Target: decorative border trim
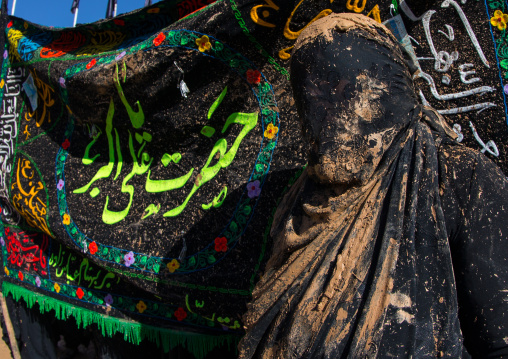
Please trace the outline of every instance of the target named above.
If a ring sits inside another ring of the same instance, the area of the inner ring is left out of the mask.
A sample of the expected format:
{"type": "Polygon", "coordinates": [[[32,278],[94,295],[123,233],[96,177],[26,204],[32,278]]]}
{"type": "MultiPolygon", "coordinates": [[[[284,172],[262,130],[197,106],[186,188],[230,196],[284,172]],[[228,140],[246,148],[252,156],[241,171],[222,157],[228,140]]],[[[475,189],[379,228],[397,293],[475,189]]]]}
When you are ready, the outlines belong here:
{"type": "Polygon", "coordinates": [[[216,347],[226,345],[230,351],[231,346],[237,346],[241,337],[232,335],[209,335],[165,329],[107,316],[85,308],[75,306],[51,297],[42,295],[19,286],[3,281],[2,290],[4,296],[10,295],[17,301],[22,298],[30,309],[37,303],[42,314],[54,310],[56,319],[66,320],[71,316],[75,318],[78,328],[84,328],[95,323],[103,335],[111,337],[118,333],[125,335],[123,339],[138,346],[142,340],[147,339],[155,343],[158,347],[162,346],[165,353],[179,345],[183,346],[198,359],[204,359],[207,354],[216,347]]]}

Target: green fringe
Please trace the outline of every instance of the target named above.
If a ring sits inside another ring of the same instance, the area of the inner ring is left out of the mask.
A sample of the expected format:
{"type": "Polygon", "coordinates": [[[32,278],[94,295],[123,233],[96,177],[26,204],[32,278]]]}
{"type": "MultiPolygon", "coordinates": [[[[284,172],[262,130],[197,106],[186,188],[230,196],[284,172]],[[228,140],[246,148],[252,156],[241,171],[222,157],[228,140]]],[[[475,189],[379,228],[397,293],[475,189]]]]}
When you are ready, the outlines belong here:
{"type": "Polygon", "coordinates": [[[231,335],[222,335],[218,336],[176,331],[142,324],[138,322],[120,319],[112,317],[102,314],[55,299],[51,297],[45,296],[14,284],[5,281],[1,284],[4,297],[10,293],[17,302],[22,297],[30,309],[36,302],[39,306],[40,312],[43,313],[55,310],[55,317],[60,320],[65,320],[71,316],[75,318],[79,329],[82,325],[84,329],[91,324],[97,324],[98,328],[102,331],[102,335],[111,337],[117,333],[123,333],[125,341],[138,345],[142,340],[147,339],[157,344],[158,348],[162,344],[165,353],[179,345],[185,348],[198,359],[203,359],[210,351],[219,346],[227,345],[230,351],[232,345],[237,346],[240,338],[239,336],[231,335]]]}

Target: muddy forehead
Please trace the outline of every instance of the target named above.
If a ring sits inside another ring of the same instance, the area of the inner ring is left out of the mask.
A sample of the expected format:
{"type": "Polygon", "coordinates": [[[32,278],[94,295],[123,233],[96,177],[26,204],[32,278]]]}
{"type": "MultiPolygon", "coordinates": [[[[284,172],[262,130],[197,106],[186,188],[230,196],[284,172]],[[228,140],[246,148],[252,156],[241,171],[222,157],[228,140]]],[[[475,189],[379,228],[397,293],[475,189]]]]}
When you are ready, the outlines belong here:
{"type": "Polygon", "coordinates": [[[335,42],[335,34],[346,33],[353,31],[360,33],[362,37],[369,39],[389,48],[398,42],[390,31],[383,25],[370,18],[359,14],[344,13],[340,14],[332,14],[327,16],[312,23],[304,29],[298,38],[293,51],[294,53],[307,44],[314,42],[316,38],[320,38],[327,42],[335,42]]]}

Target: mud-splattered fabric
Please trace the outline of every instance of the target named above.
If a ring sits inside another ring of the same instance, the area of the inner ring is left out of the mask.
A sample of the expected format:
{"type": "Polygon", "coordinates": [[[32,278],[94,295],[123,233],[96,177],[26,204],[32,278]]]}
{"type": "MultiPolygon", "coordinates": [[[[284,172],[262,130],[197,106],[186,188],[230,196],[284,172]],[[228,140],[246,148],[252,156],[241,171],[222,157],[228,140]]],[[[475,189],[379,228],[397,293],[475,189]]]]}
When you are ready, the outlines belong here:
{"type": "Polygon", "coordinates": [[[278,207],[271,233],[275,242],[265,274],[255,288],[252,301],[244,318],[248,332],[240,346],[241,358],[359,358],[490,357],[508,355],[507,302],[508,277],[507,222],[503,213],[508,204],[507,181],[501,171],[484,156],[459,145],[443,118],[434,111],[419,104],[412,84],[411,71],[402,51],[388,31],[369,19],[353,15],[331,15],[312,24],[302,33],[293,53],[291,72],[293,87],[305,138],[310,142],[309,166],[278,207]]]}

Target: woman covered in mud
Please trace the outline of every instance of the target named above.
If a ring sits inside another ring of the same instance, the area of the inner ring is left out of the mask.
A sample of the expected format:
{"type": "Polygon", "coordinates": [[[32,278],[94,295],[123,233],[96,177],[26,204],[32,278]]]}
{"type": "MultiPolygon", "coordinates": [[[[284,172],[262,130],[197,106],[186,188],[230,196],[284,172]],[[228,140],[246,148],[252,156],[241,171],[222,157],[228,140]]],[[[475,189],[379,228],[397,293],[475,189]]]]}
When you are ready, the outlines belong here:
{"type": "Polygon", "coordinates": [[[413,86],[411,68],[396,40],[385,27],[361,15],[343,14],[328,16],[312,24],[301,33],[292,56],[291,75],[294,94],[305,137],[310,143],[309,165],[278,208],[271,231],[274,247],[264,275],[256,287],[245,319],[247,334],[240,346],[240,358],[319,358],[450,357],[455,358],[508,356],[508,222],[504,211],[508,208],[508,182],[500,170],[483,155],[456,143],[454,134],[437,112],[419,103],[413,86]]]}

